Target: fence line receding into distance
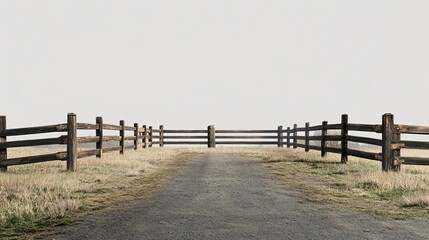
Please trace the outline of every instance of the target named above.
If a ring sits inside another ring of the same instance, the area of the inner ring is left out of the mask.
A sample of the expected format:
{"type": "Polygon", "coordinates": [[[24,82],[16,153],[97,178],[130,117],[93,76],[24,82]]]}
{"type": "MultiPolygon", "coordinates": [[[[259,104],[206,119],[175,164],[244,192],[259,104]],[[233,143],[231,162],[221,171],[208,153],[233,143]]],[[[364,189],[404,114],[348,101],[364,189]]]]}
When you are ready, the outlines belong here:
{"type": "Polygon", "coordinates": [[[136,122],[133,126],[128,126],[121,120],[119,125],[105,124],[102,117],[96,117],[96,123],[78,123],[75,114],[68,114],[67,123],[37,127],[6,129],[6,117],[0,115],[0,170],[6,171],[9,166],[58,160],[67,161],[67,170],[74,172],[77,168],[77,159],[92,156],[102,158],[104,153],[118,151],[122,154],[129,148],[135,149],[151,147],[158,145],[162,147],[169,145],[205,145],[211,148],[221,145],[270,145],[281,147],[303,148],[307,151],[312,150],[320,151],[323,158],[328,152],[340,154],[342,163],[348,163],[348,156],[352,156],[382,162],[382,171],[388,171],[392,170],[399,171],[402,164],[419,165],[429,165],[429,158],[401,156],[401,149],[408,149],[429,150],[429,142],[401,140],[401,134],[410,134],[429,135],[429,127],[394,124],[394,118],[392,114],[383,115],[381,125],[373,124],[364,124],[348,123],[348,115],[342,115],[341,123],[335,124],[329,124],[325,120],[321,125],[311,126],[307,122],[303,128],[295,124],[291,127],[280,126],[275,130],[217,130],[213,124],[202,130],[167,130],[161,125],[158,130],[144,124],[141,128],[136,122]],[[54,144],[67,145],[66,151],[43,155],[14,158],[8,158],[7,150],[11,148],[41,146],[54,144]],[[60,137],[26,140],[8,141],[6,137],[48,133],[63,133],[60,137]],[[371,145],[381,147],[382,152],[376,153],[349,148],[349,142],[371,145]],[[368,132],[381,134],[381,139],[352,135],[348,132],[368,132]],[[78,145],[86,143],[95,143],[95,149],[78,151],[78,145]],[[95,136],[78,137],[77,131],[90,130],[95,131],[95,136]],[[104,130],[117,131],[119,135],[106,135],[104,130]],[[105,147],[105,142],[117,142],[118,146],[105,147]],[[134,143],[127,145],[130,140],[134,143]],[[126,135],[131,131],[132,135],[126,135]]]}

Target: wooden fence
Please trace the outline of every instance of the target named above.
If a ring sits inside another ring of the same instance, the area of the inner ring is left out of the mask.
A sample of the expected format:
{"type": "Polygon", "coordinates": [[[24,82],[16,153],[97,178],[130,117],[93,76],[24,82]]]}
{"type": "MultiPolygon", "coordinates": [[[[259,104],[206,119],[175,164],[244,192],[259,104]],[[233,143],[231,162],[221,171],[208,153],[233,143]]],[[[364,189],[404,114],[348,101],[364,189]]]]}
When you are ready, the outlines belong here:
{"type": "Polygon", "coordinates": [[[67,170],[74,172],[77,168],[77,159],[90,156],[101,158],[104,153],[118,151],[123,154],[126,149],[130,148],[134,149],[152,147],[156,144],[162,147],[169,145],[204,145],[212,148],[218,145],[270,145],[281,147],[303,148],[307,151],[312,150],[320,151],[323,158],[328,152],[341,154],[341,163],[347,163],[348,155],[382,162],[382,171],[399,171],[402,164],[419,165],[429,165],[429,158],[401,156],[401,149],[424,149],[429,150],[429,142],[417,141],[407,141],[401,140],[401,134],[412,134],[429,135],[429,127],[422,126],[400,125],[394,124],[394,118],[392,114],[385,114],[382,118],[382,124],[362,124],[348,123],[348,115],[342,115],[341,123],[335,124],[329,124],[325,120],[321,125],[311,126],[307,122],[303,128],[295,124],[291,127],[284,128],[280,126],[275,130],[216,130],[212,124],[207,129],[199,130],[166,130],[162,125],[156,130],[152,126],[146,127],[144,124],[141,128],[136,122],[133,126],[126,126],[123,120],[119,125],[104,124],[101,117],[96,117],[96,123],[78,123],[75,114],[68,114],[67,123],[47,126],[13,129],[6,129],[6,117],[0,115],[0,170],[6,171],[8,166],[58,160],[67,161],[67,170]],[[8,148],[50,145],[59,144],[67,145],[67,151],[44,155],[8,159],[7,155],[8,148]],[[7,136],[15,136],[46,133],[63,132],[67,135],[52,138],[12,141],[7,141],[7,136]],[[349,142],[371,145],[381,147],[381,152],[377,153],[349,148],[349,142]],[[380,139],[353,135],[348,132],[368,132],[381,134],[380,139]],[[77,130],[95,130],[95,136],[77,137],[77,130]],[[78,151],[77,144],[95,143],[95,149],[78,151]],[[105,142],[118,142],[119,146],[104,148],[105,142]],[[118,131],[118,135],[105,136],[104,130],[118,131]],[[128,141],[133,141],[133,145],[126,145],[128,141]],[[328,132],[333,130],[336,134],[332,135],[328,132]],[[126,136],[129,131],[134,135],[126,136]],[[329,142],[339,143],[332,146],[329,142]]]}
{"type": "Polygon", "coordinates": [[[158,136],[152,136],[160,141],[156,142],[161,147],[167,145],[206,145],[209,147],[216,147],[216,145],[271,145],[281,147],[303,148],[307,151],[312,150],[316,150],[321,152],[321,156],[325,157],[328,152],[340,154],[342,163],[348,163],[348,155],[375,161],[382,161],[382,171],[400,170],[401,164],[418,165],[429,165],[429,158],[401,156],[401,149],[408,149],[429,150],[429,142],[417,141],[407,141],[401,140],[401,134],[412,134],[429,135],[429,127],[405,125],[394,125],[394,118],[392,114],[385,114],[382,118],[382,124],[363,124],[349,123],[347,114],[341,116],[341,123],[333,124],[329,124],[325,120],[321,125],[311,126],[308,122],[302,128],[295,124],[291,127],[284,128],[283,126],[279,126],[276,130],[218,130],[212,125],[206,129],[196,130],[166,130],[161,125],[158,131],[158,136]],[[349,148],[349,142],[380,147],[382,151],[378,153],[357,149],[349,148]],[[379,138],[364,137],[350,134],[348,132],[365,133],[376,133],[381,134],[379,138]],[[327,133],[334,130],[334,135],[327,133]],[[339,144],[328,144],[330,141],[339,144]],[[311,143],[313,142],[320,143],[317,145],[311,143]],[[321,133],[319,135],[315,134],[317,132],[321,133]]]}
{"type": "Polygon", "coordinates": [[[123,120],[120,121],[119,125],[104,124],[102,117],[96,117],[96,124],[86,123],[78,123],[75,114],[68,114],[67,123],[54,125],[35,127],[11,129],[6,129],[6,116],[0,116],[0,171],[6,171],[9,166],[59,160],[67,162],[67,170],[74,171],[77,169],[77,159],[91,156],[95,156],[100,159],[104,153],[118,151],[123,154],[125,149],[152,146],[152,136],[154,132],[159,130],[146,129],[146,125],[139,129],[138,123],[133,126],[126,126],[123,120]],[[51,145],[58,145],[67,145],[67,151],[43,155],[14,158],[7,158],[7,148],[29,147],[51,145]],[[66,133],[59,137],[27,140],[11,141],[7,141],[7,137],[12,136],[16,136],[51,133],[66,133]],[[95,136],[78,137],[77,130],[95,130],[95,136]],[[78,151],[78,144],[84,144],[86,143],[95,143],[95,149],[78,151]],[[103,145],[107,142],[118,142],[119,146],[105,148],[103,145]],[[110,130],[117,131],[119,135],[105,135],[103,130],[110,130]],[[125,145],[129,141],[133,141],[134,145],[125,145]],[[133,136],[126,136],[127,132],[132,132],[133,136]],[[142,140],[140,144],[138,140],[142,140]],[[151,142],[147,144],[148,140],[151,142]]]}

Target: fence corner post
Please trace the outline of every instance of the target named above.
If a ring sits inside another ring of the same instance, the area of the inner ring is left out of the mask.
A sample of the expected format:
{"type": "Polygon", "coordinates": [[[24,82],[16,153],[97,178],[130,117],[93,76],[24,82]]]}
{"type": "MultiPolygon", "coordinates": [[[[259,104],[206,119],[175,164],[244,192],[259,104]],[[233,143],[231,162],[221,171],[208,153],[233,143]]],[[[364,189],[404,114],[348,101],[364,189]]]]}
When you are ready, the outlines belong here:
{"type": "Polygon", "coordinates": [[[125,148],[125,124],[124,120],[120,120],[120,128],[121,126],[120,133],[120,154],[124,154],[125,148]]]}
{"type": "Polygon", "coordinates": [[[327,144],[326,140],[327,132],[327,127],[328,123],[327,121],[323,121],[322,123],[321,138],[321,157],[325,157],[327,152],[326,151],[327,144]]]}
{"type": "Polygon", "coordinates": [[[139,127],[138,123],[134,123],[134,138],[135,136],[134,145],[134,150],[137,150],[138,148],[139,132],[139,127]]]}
{"type": "MultiPolygon", "coordinates": [[[[6,130],[6,116],[0,116],[0,131],[2,131],[6,130]]],[[[0,162],[4,160],[7,160],[7,150],[5,147],[4,149],[0,149],[0,162]]],[[[8,141],[6,136],[2,137],[0,135],[0,143],[8,141]]],[[[7,170],[7,166],[3,166],[5,167],[0,167],[0,172],[6,172],[7,170]]]]}
{"type": "Polygon", "coordinates": [[[387,113],[383,115],[382,126],[382,171],[388,172],[391,170],[396,171],[400,171],[400,166],[395,164],[395,158],[400,156],[400,150],[396,150],[392,148],[392,143],[400,140],[400,136],[395,128],[394,121],[394,117],[392,113],[387,113]]]}
{"type": "Polygon", "coordinates": [[[347,163],[348,161],[348,156],[347,152],[348,146],[347,136],[348,134],[348,116],[347,114],[343,114],[342,116],[341,125],[341,163],[347,163]]]}
{"type": "Polygon", "coordinates": [[[296,149],[297,147],[297,124],[294,124],[293,127],[293,148],[296,149]]]}
{"type": "Polygon", "coordinates": [[[308,122],[306,122],[305,127],[305,152],[309,152],[309,131],[310,123],[308,122]]]}
{"type": "Polygon", "coordinates": [[[278,130],[277,134],[278,138],[278,147],[283,147],[283,126],[278,126],[278,130]]]}
{"type": "Polygon", "coordinates": [[[97,127],[96,132],[96,136],[99,137],[99,141],[97,142],[96,143],[96,148],[99,152],[96,156],[96,158],[102,158],[103,154],[103,118],[100,116],[99,115],[96,119],[96,123],[97,127]]]}
{"type": "Polygon", "coordinates": [[[67,150],[67,171],[76,171],[77,169],[77,119],[76,114],[72,113],[68,113],[67,128],[68,133],[67,150]]]}
{"type": "Polygon", "coordinates": [[[159,130],[159,145],[160,147],[164,147],[164,127],[165,126],[161,125],[159,127],[160,132],[159,130]]]}

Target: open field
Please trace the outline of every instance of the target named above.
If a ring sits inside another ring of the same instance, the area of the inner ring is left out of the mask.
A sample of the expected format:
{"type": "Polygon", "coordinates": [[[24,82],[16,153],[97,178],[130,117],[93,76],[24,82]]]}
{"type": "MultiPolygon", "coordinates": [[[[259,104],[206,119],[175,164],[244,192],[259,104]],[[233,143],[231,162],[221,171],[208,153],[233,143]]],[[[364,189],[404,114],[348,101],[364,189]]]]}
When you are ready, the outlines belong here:
{"type": "MultiPolygon", "coordinates": [[[[102,160],[90,157],[79,160],[79,172],[65,172],[64,167],[65,162],[53,162],[9,167],[8,172],[0,174],[0,236],[17,236],[68,223],[76,220],[78,216],[132,199],[143,197],[162,185],[163,181],[188,160],[192,160],[193,156],[206,152],[221,153],[232,153],[261,161],[268,167],[285,180],[286,185],[300,191],[307,200],[336,204],[347,207],[360,209],[373,214],[393,218],[401,219],[413,217],[429,217],[429,167],[411,166],[403,166],[401,173],[385,173],[380,170],[380,162],[350,158],[349,164],[341,164],[338,155],[330,154],[325,158],[321,158],[318,151],[306,153],[299,149],[273,148],[151,148],[136,151],[127,151],[123,156],[116,153],[106,154],[102,160]]],[[[27,155],[49,153],[57,150],[26,149],[12,150],[8,153],[16,157],[27,155]]],[[[421,151],[403,151],[410,156],[429,156],[429,153],[421,151]]]]}

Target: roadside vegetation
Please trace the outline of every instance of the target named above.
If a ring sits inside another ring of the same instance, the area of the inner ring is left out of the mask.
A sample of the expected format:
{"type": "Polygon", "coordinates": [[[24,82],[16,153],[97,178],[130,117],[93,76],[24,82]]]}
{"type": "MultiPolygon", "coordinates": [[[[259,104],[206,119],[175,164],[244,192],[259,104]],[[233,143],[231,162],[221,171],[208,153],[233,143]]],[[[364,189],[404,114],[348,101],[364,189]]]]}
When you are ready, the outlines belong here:
{"type": "MultiPolygon", "coordinates": [[[[238,154],[250,160],[259,161],[284,180],[286,186],[295,189],[307,200],[337,205],[360,210],[376,215],[389,218],[402,219],[417,217],[429,217],[429,167],[421,166],[403,166],[400,173],[383,173],[378,162],[349,157],[349,164],[341,164],[339,155],[331,154],[324,158],[320,158],[320,153],[315,151],[305,152],[301,149],[273,148],[220,148],[215,149],[199,148],[153,148],[135,151],[126,151],[124,155],[117,153],[109,153],[104,155],[103,159],[89,158],[79,159],[78,172],[65,172],[65,162],[51,162],[10,167],[6,173],[0,173],[0,238],[21,238],[37,232],[48,232],[51,227],[70,223],[78,220],[80,216],[134,199],[147,197],[164,183],[166,179],[184,164],[198,155],[209,152],[238,154]]],[[[59,149],[49,150],[25,148],[8,152],[9,156],[14,157],[42,154],[56,151],[59,149]]],[[[426,152],[411,151],[405,154],[411,156],[429,156],[426,152]]]]}
{"type": "MultiPolygon", "coordinates": [[[[273,149],[269,151],[264,151],[254,155],[267,161],[267,166],[284,179],[287,184],[303,194],[307,200],[341,205],[345,207],[358,209],[376,215],[388,218],[401,219],[420,217],[429,217],[429,166],[413,166],[403,165],[401,171],[386,173],[381,171],[381,162],[373,161],[350,157],[348,164],[341,164],[339,154],[329,154],[324,158],[320,157],[320,152],[315,151],[305,152],[301,149],[273,149]]],[[[428,157],[429,153],[424,151],[403,151],[407,156],[428,157]]]]}
{"type": "MultiPolygon", "coordinates": [[[[103,159],[98,159],[94,157],[79,159],[77,172],[65,172],[65,162],[58,161],[9,167],[8,171],[0,173],[0,239],[7,238],[18,238],[53,226],[67,224],[76,220],[80,215],[114,205],[120,202],[148,195],[153,190],[160,186],[165,179],[189,158],[186,150],[162,148],[153,148],[135,151],[126,151],[124,155],[117,153],[109,153],[104,155],[103,159]]],[[[27,148],[18,150],[13,149],[8,152],[10,157],[28,156],[55,152],[59,149],[38,149],[27,148]]]]}

